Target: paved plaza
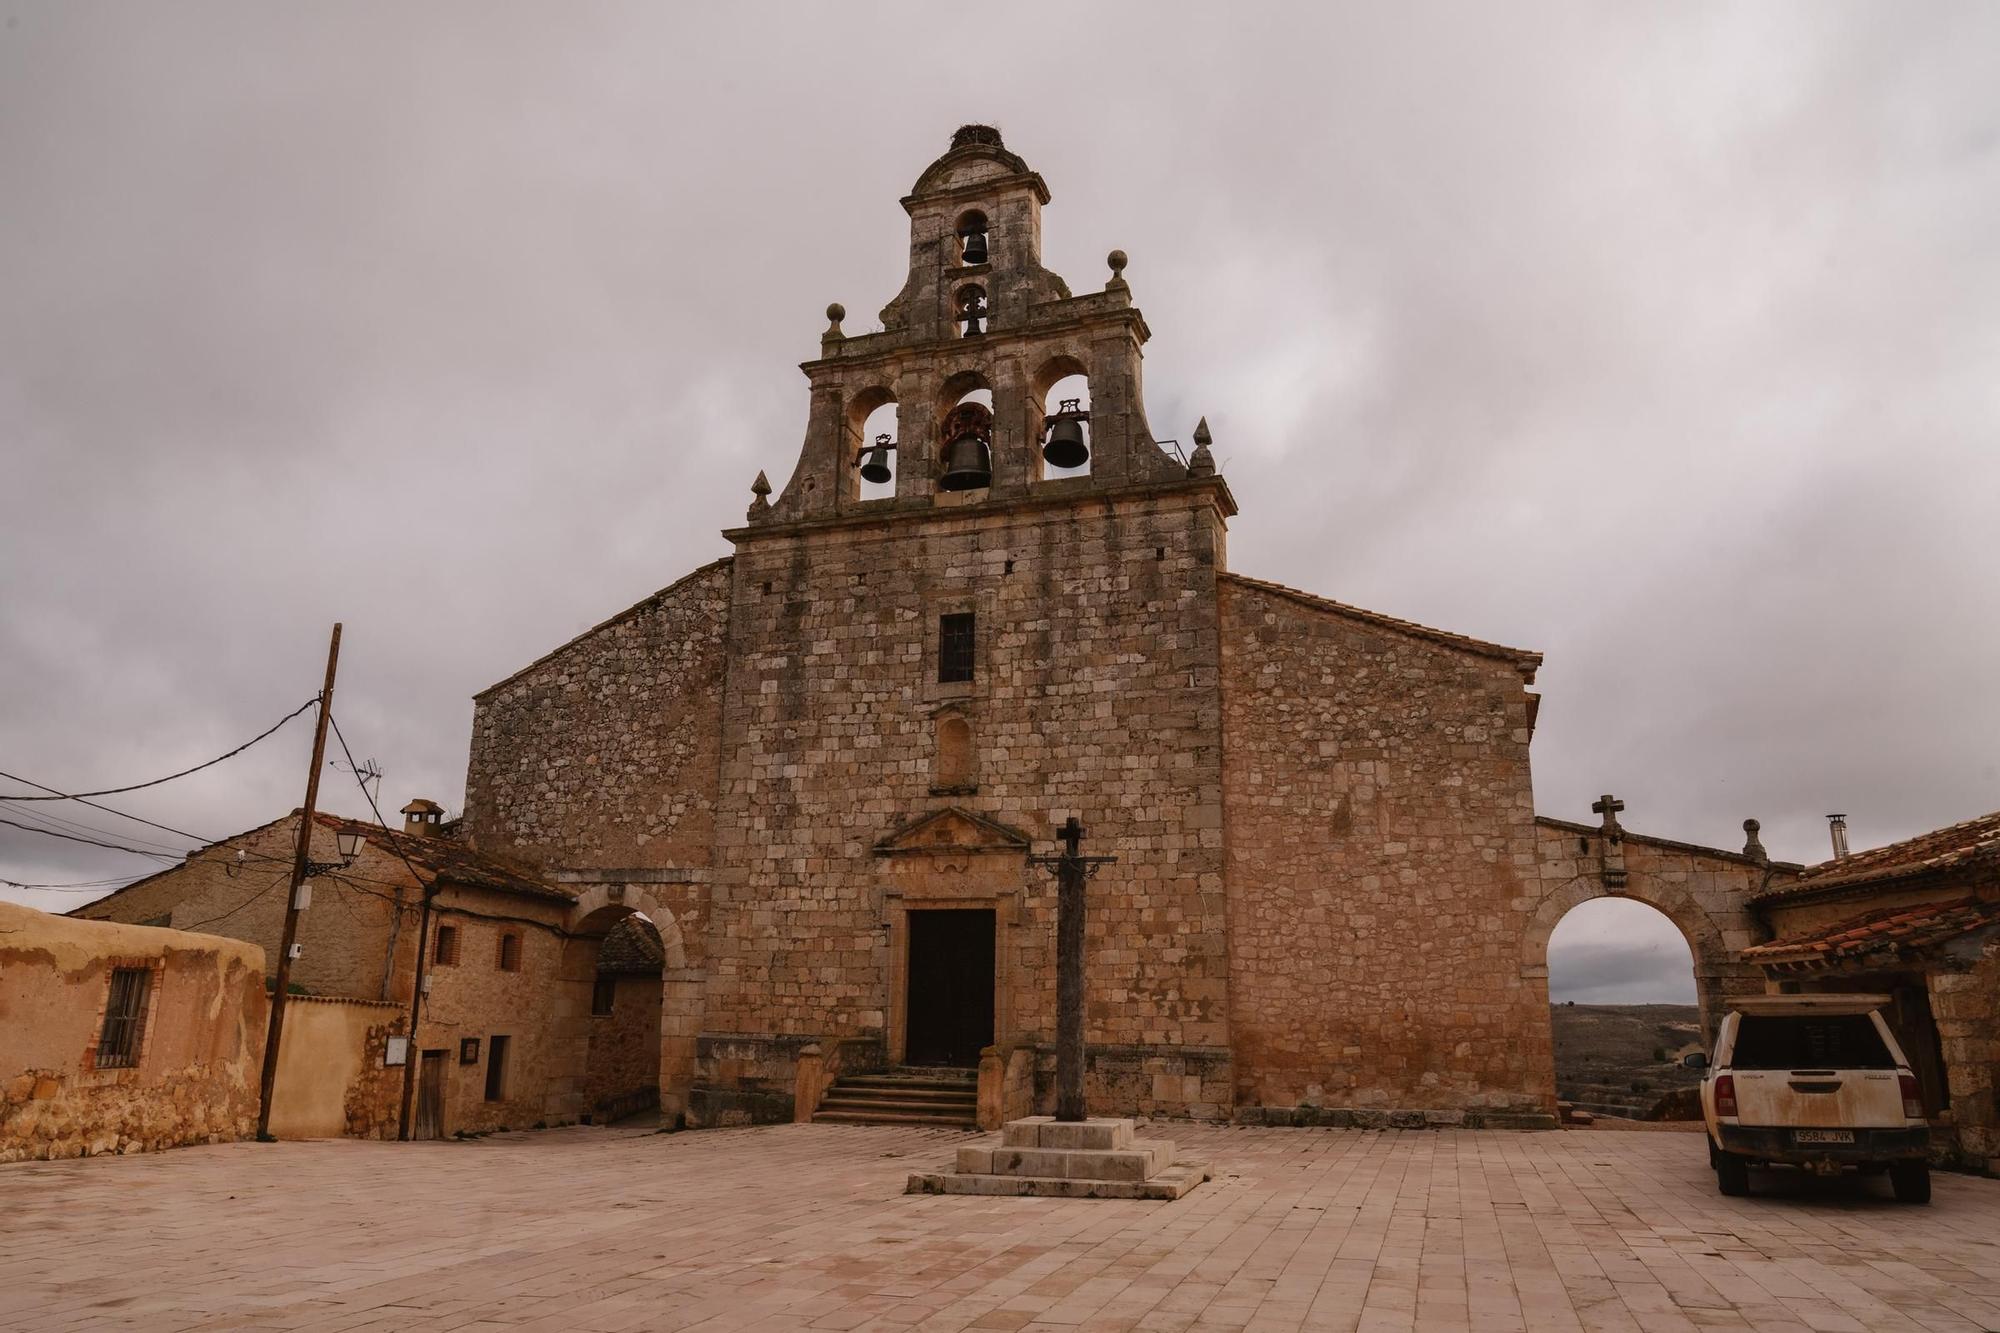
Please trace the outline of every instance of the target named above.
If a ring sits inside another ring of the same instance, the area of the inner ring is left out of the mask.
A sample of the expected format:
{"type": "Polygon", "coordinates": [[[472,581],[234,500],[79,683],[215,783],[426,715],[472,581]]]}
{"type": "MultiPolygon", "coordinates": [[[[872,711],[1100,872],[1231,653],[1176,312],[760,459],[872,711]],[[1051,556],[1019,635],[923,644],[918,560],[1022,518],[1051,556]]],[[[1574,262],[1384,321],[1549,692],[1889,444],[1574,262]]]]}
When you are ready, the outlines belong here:
{"type": "Polygon", "coordinates": [[[939,1165],[974,1135],[935,1130],[806,1125],[677,1134],[578,1128],[438,1144],[247,1143],[128,1157],[0,1167],[0,1326],[11,1328],[414,1330],[841,1329],[1757,1329],[1761,1330],[2000,1329],[2000,1182],[1940,1174],[1932,1207],[1897,1206],[1881,1181],[1758,1180],[1758,1198],[1719,1198],[1698,1135],[1618,1132],[1516,1133],[1195,1128],[1177,1123],[1164,1132],[1215,1165],[1216,1179],[1175,1204],[903,1195],[910,1170],[939,1165]]]}

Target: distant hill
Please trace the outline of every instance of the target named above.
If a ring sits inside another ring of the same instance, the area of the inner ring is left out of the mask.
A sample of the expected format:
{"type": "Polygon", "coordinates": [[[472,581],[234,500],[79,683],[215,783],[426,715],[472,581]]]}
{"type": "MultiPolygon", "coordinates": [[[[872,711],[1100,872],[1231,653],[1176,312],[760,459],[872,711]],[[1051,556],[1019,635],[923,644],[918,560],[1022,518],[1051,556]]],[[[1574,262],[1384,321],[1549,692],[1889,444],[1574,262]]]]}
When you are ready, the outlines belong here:
{"type": "Polygon", "coordinates": [[[1700,1073],[1680,1066],[1683,1053],[1701,1049],[1697,1008],[1691,1005],[1593,1005],[1560,1003],[1552,1005],[1553,1030],[1558,1098],[1597,1113],[1644,1119],[1666,1092],[1699,1084],[1700,1073]]]}

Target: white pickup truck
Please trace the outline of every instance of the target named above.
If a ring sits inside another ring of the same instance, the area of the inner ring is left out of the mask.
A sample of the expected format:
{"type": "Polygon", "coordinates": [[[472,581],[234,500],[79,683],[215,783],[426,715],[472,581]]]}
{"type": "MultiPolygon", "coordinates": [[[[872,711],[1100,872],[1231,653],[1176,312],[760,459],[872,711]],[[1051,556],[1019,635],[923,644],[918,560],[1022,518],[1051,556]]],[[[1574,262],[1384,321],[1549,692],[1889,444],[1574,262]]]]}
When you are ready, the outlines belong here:
{"type": "Polygon", "coordinates": [[[1889,997],[1864,993],[1735,997],[1718,1031],[1714,1056],[1700,1089],[1711,1160],[1722,1195],[1747,1195],[1752,1164],[1785,1164],[1829,1175],[1851,1166],[1870,1173],[1888,1171],[1896,1199],[1920,1204],[1930,1201],[1929,1133],[1918,1082],[1881,1012],[1889,997]]]}

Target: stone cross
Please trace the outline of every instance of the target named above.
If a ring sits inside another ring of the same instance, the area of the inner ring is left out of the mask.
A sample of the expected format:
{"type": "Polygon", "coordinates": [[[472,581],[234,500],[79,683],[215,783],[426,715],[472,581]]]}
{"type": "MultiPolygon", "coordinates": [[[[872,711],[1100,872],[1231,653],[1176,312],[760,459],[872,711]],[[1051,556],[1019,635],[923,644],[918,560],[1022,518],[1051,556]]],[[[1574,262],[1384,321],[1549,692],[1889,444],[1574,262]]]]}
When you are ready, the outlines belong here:
{"type": "Polygon", "coordinates": [[[1623,888],[1628,880],[1623,848],[1623,830],[1616,815],[1625,808],[1625,803],[1606,792],[1590,808],[1601,815],[1600,842],[1600,875],[1607,889],[1616,890],[1623,888]]]}
{"type": "Polygon", "coordinates": [[[1058,880],[1057,965],[1057,1121],[1078,1122],[1086,1118],[1083,1084],[1084,1046],[1083,1034],[1084,996],[1085,883],[1102,865],[1114,862],[1114,857],[1087,857],[1080,854],[1080,844],[1085,831],[1074,814],[1055,833],[1064,850],[1058,856],[1033,858],[1035,863],[1055,869],[1058,880]]]}

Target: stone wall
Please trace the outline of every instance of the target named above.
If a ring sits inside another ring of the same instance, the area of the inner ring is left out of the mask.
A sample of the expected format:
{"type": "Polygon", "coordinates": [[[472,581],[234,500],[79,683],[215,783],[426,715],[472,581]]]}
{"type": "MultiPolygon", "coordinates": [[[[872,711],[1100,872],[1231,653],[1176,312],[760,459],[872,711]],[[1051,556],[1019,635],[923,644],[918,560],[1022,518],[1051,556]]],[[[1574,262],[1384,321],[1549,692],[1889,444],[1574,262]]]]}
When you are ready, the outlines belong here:
{"type": "Polygon", "coordinates": [[[401,1003],[294,996],[286,1006],[270,1125],[272,1136],[282,1139],[349,1137],[394,1138],[398,1129],[403,1070],[384,1064],[387,1037],[407,1030],[407,1007],[401,1003]]]}
{"type": "Polygon", "coordinates": [[[1230,978],[1237,1103],[1243,1108],[1396,1110],[1494,1116],[1552,1111],[1545,996],[1522,975],[1521,948],[1537,884],[1524,669],[1533,656],[1467,643],[1233,576],[1222,581],[1223,776],[1228,826],[1230,978]]]}
{"type": "Polygon", "coordinates": [[[583,1103],[594,1113],[599,1105],[657,1085],[660,1076],[662,987],[659,976],[623,975],[616,977],[612,1011],[609,1015],[592,1015],[587,1070],[583,1086],[583,1103]]]}
{"type": "MultiPolygon", "coordinates": [[[[70,913],[77,918],[208,931],[258,945],[273,975],[280,950],[297,829],[297,812],[192,855],[185,863],[139,881],[70,913]]],[[[291,972],[292,984],[310,994],[407,1001],[413,954],[414,915],[397,934],[399,966],[389,967],[387,956],[396,909],[392,899],[411,876],[393,851],[368,841],[354,865],[340,872],[357,883],[322,877],[314,881],[312,907],[301,915],[297,939],[303,949],[291,972]]],[[[334,829],[321,826],[314,829],[311,858],[328,863],[340,862],[334,829]]],[[[417,902],[416,891],[405,888],[406,900],[417,902]]]]}
{"type": "MultiPolygon", "coordinates": [[[[1001,510],[939,507],[855,522],[739,533],[729,623],[729,661],[698,1114],[723,1119],[735,1103],[788,1119],[796,1047],[817,1037],[899,1037],[890,1030],[895,946],[886,912],[888,870],[873,847],[901,825],[951,805],[1025,832],[1046,851],[1055,825],[1074,812],[1089,830],[1088,851],[1121,858],[1093,883],[1088,1040],[1145,1059],[1196,1049],[1206,1076],[1145,1083],[1123,1113],[1219,1114],[1227,1099],[1228,975],[1222,892],[1222,818],[1215,583],[1222,524],[1211,490],[1193,486],[1114,498],[1082,496],[1001,510]],[[937,682],[938,616],[964,610],[976,614],[976,679],[964,685],[937,682]],[[937,724],[948,713],[970,726],[973,782],[946,787],[936,780],[937,724]]],[[[1006,904],[1012,923],[1000,942],[998,968],[1015,979],[1000,1042],[1053,1041],[1053,880],[1027,864],[1021,847],[1009,866],[968,877],[952,857],[938,859],[925,891],[931,906],[1006,904]]]]}
{"type": "Polygon", "coordinates": [[[566,1080],[580,1072],[581,1052],[570,1053],[553,1018],[562,1002],[566,903],[542,902],[454,885],[439,892],[430,925],[433,950],[440,925],[458,931],[458,962],[427,964],[431,987],[420,1012],[411,1058],[426,1049],[447,1051],[443,1128],[446,1135],[574,1120],[576,1116],[558,1096],[566,1080]],[[510,1038],[499,1096],[490,1100],[485,1096],[495,1034],[510,1038]],[[520,935],[520,970],[507,972],[499,967],[501,935],[520,935]],[[465,1039],[477,1040],[477,1051],[469,1061],[460,1059],[465,1039]]]}
{"type": "Polygon", "coordinates": [[[137,1151],[246,1138],[255,1132],[266,1010],[261,950],[238,941],[171,930],[66,919],[0,901],[0,1162],[137,1151]],[[97,1057],[113,970],[140,967],[150,972],[136,1058],[130,1067],[98,1068],[97,1057]]]}
{"type": "Polygon", "coordinates": [[[712,841],[724,631],[731,564],[726,559],[703,567],[477,696],[462,831],[469,845],[567,869],[706,866],[712,841]]]}

